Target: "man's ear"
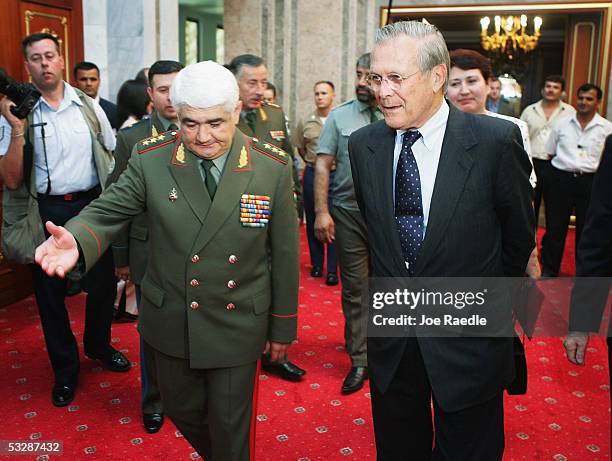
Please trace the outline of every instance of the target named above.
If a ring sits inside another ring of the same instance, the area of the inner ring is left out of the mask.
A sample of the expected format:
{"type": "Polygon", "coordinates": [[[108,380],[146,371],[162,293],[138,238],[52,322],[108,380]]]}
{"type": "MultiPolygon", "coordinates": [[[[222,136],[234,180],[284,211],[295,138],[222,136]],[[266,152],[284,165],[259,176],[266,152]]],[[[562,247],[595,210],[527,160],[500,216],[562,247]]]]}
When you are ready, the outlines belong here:
{"type": "Polygon", "coordinates": [[[434,93],[438,93],[444,85],[446,79],[448,74],[448,68],[443,64],[438,64],[431,70],[432,88],[434,93]]]}

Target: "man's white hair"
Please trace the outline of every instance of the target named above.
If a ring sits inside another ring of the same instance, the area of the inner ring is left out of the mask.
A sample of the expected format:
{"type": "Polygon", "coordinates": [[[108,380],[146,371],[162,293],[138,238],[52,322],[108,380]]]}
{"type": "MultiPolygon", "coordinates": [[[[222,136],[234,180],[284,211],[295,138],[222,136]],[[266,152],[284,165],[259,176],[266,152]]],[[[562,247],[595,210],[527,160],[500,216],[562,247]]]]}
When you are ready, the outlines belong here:
{"type": "Polygon", "coordinates": [[[197,109],[205,109],[218,106],[222,106],[229,114],[235,109],[239,99],[239,91],[235,76],[227,68],[212,61],[204,61],[186,66],[180,71],[172,83],[170,94],[170,98],[175,109],[178,113],[185,106],[197,109]]]}

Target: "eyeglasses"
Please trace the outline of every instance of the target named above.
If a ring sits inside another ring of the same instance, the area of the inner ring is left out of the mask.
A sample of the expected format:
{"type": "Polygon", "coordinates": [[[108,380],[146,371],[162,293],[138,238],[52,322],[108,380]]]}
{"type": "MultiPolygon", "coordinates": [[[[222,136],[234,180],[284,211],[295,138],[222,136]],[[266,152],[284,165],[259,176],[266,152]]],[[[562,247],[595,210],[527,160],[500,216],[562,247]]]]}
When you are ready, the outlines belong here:
{"type": "Polygon", "coordinates": [[[370,73],[366,78],[369,85],[375,90],[379,90],[385,80],[392,91],[398,91],[401,87],[404,80],[406,80],[415,75],[421,71],[417,71],[407,76],[403,76],[397,73],[391,73],[384,77],[380,75],[374,73],[370,73]]]}

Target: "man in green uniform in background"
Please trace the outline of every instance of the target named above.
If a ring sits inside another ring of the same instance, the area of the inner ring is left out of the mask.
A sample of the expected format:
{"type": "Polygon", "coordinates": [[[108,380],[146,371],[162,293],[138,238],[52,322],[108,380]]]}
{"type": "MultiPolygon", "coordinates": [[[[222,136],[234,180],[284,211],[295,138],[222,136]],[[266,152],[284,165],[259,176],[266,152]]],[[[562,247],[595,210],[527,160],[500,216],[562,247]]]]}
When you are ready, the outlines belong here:
{"type": "Polygon", "coordinates": [[[171,101],[178,112],[182,131],[164,133],[137,143],[125,173],[104,194],[62,228],[46,222],[51,237],[36,250],[36,261],[48,275],[63,277],[70,271],[86,272],[132,218],[146,210],[151,251],[142,285],[142,307],[138,326],[148,352],[154,354],[164,411],[193,446],[207,461],[247,461],[254,454],[254,390],[257,379],[257,364],[263,350],[268,350],[273,361],[284,356],[297,331],[298,259],[297,220],[291,189],[291,168],[287,153],[251,138],[236,129],[241,108],[236,81],[228,69],[209,61],[186,66],[176,77],[171,88],[171,101]]]}
{"type": "MultiPolygon", "coordinates": [[[[154,63],[150,68],[148,76],[148,93],[154,107],[154,111],[149,118],[141,120],[131,127],[118,131],[116,149],[114,153],[115,161],[115,169],[109,174],[108,185],[116,182],[121,174],[125,170],[133,148],[138,142],[151,137],[155,137],[162,133],[178,129],[178,116],[170,100],[170,91],[172,83],[177,74],[183,67],[179,62],[162,60],[154,63]]],[[[141,305],[141,284],[146,268],[149,249],[148,242],[147,216],[143,213],[132,220],[112,246],[117,277],[125,281],[130,280],[135,284],[136,300],[139,310],[141,305]]],[[[157,433],[163,425],[163,411],[157,383],[154,360],[141,344],[140,362],[141,362],[142,415],[144,428],[149,433],[157,433]]]]}
{"type": "MultiPolygon", "coordinates": [[[[227,67],[233,72],[238,83],[240,98],[242,105],[238,127],[242,132],[263,142],[272,144],[281,149],[291,158],[293,169],[294,191],[297,203],[298,214],[301,219],[301,188],[297,166],[293,158],[294,154],[287,127],[286,118],[282,109],[278,105],[264,102],[264,93],[268,86],[268,70],[262,58],[251,54],[243,54],[234,58],[227,67]]],[[[307,371],[290,362],[286,356],[280,362],[274,363],[270,361],[268,356],[263,356],[262,361],[262,367],[266,372],[271,373],[290,381],[300,381],[307,371]]]]}

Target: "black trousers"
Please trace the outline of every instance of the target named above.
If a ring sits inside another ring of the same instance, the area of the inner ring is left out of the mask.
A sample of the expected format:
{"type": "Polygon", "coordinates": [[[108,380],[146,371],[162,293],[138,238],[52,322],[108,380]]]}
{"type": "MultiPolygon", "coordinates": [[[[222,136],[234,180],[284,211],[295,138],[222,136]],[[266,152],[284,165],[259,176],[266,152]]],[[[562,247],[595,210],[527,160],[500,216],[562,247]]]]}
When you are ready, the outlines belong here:
{"type": "Polygon", "coordinates": [[[545,160],[534,158],[532,158],[537,181],[536,187],[534,191],[534,204],[536,223],[536,228],[538,224],[540,206],[541,206],[542,198],[547,206],[547,198],[546,187],[548,183],[550,174],[551,166],[550,160],[545,160]]]}
{"type": "MultiPolygon", "coordinates": [[[[321,242],[316,238],[314,230],[314,224],[316,219],[314,198],[314,181],[315,171],[312,166],[306,165],[303,178],[303,199],[306,222],[306,231],[310,255],[311,265],[323,268],[325,253],[325,248],[327,248],[327,272],[336,273],[337,269],[337,257],[335,243],[325,244],[321,242]]],[[[332,204],[331,191],[328,195],[328,205],[331,210],[332,204]]],[[[330,172],[330,192],[333,182],[334,172],[330,172]]]]}
{"type": "Polygon", "coordinates": [[[551,165],[550,174],[547,182],[545,195],[546,205],[545,213],[546,219],[546,233],[543,239],[542,248],[542,272],[546,275],[558,276],[562,260],[568,228],[572,211],[575,210],[576,222],[576,250],[577,248],[584,225],[587,211],[589,205],[594,174],[590,173],[581,174],[568,172],[560,170],[551,165]]]}
{"type": "MultiPolygon", "coordinates": [[[[32,265],[33,286],[47,349],[57,384],[75,386],[78,380],[79,366],[79,354],[76,340],[70,326],[70,321],[65,302],[67,280],[47,276],[38,265],[32,265]]],[[[110,333],[116,287],[114,272],[114,265],[111,251],[107,250],[93,267],[89,271],[82,282],[83,288],[87,292],[85,325],[83,339],[85,354],[94,357],[101,357],[112,351],[110,344],[110,333]]],[[[39,210],[43,223],[50,220],[59,225],[63,225],[90,202],[91,198],[66,201],[53,197],[39,198],[39,210]]]]}
{"type": "Polygon", "coordinates": [[[409,338],[400,365],[387,391],[383,395],[378,389],[375,382],[371,382],[371,399],[375,437],[378,461],[501,461],[504,448],[504,432],[503,397],[502,391],[489,401],[455,412],[446,412],[439,407],[434,396],[433,401],[434,417],[432,422],[431,387],[416,338],[409,338]]]}

